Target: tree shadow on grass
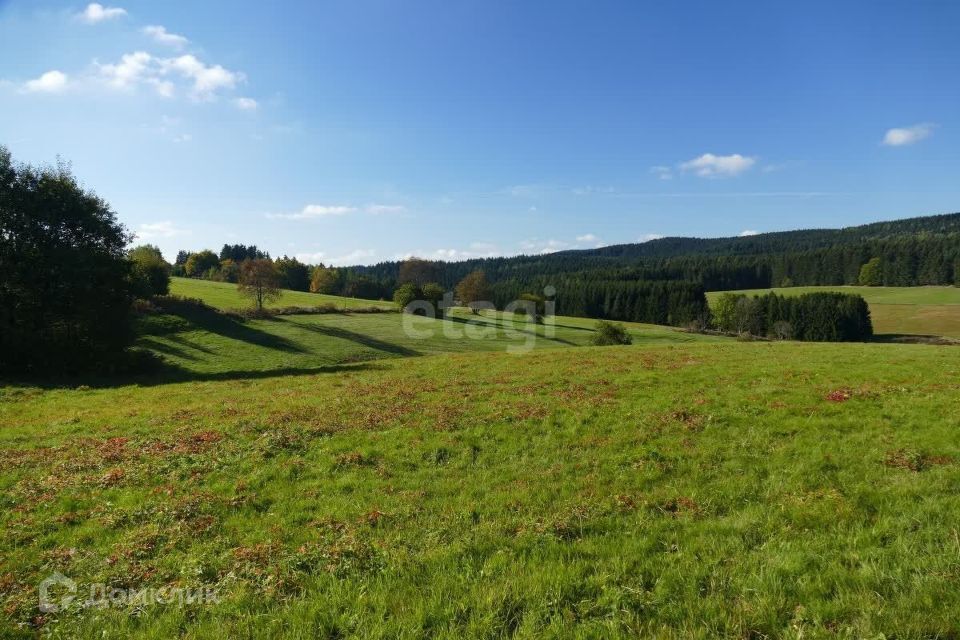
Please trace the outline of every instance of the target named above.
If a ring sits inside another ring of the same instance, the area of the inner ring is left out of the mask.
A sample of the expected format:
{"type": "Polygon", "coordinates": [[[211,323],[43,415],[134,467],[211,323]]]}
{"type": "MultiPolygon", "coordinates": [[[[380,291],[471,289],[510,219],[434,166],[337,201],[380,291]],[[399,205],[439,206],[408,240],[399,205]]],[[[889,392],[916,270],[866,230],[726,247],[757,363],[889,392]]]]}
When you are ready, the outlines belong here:
{"type": "MultiPolygon", "coordinates": [[[[195,304],[188,301],[165,302],[169,306],[163,310],[166,314],[179,317],[191,324],[190,328],[206,331],[227,338],[240,341],[270,349],[291,353],[310,353],[307,349],[288,339],[250,326],[244,319],[201,304],[195,304]]],[[[173,337],[182,330],[162,334],[167,338],[182,345],[208,353],[212,353],[209,349],[195,344],[179,336],[173,337]]]]}
{"type": "Polygon", "coordinates": [[[355,332],[338,327],[333,327],[328,325],[312,324],[293,322],[296,327],[305,330],[336,338],[345,339],[375,350],[399,356],[418,356],[423,354],[415,350],[397,344],[379,340],[368,335],[355,332]]]}
{"type": "MultiPolygon", "coordinates": [[[[450,315],[443,319],[462,324],[473,325],[479,327],[492,327],[496,329],[501,329],[534,336],[538,339],[546,340],[570,346],[583,346],[578,343],[561,338],[555,337],[549,337],[542,335],[536,331],[517,327],[512,321],[501,318],[491,318],[487,316],[482,316],[471,318],[455,316],[450,315]]],[[[521,324],[530,324],[525,322],[521,324]]]]}
{"type": "Polygon", "coordinates": [[[912,334],[894,334],[874,334],[867,342],[882,343],[913,344],[948,345],[955,346],[960,345],[960,339],[934,335],[912,334]]]}
{"type": "MultiPolygon", "coordinates": [[[[183,349],[165,343],[148,336],[140,338],[137,342],[137,346],[141,348],[145,348],[164,355],[191,361],[196,361],[197,358],[183,349]]],[[[166,336],[168,340],[173,336],[166,336]]]]}

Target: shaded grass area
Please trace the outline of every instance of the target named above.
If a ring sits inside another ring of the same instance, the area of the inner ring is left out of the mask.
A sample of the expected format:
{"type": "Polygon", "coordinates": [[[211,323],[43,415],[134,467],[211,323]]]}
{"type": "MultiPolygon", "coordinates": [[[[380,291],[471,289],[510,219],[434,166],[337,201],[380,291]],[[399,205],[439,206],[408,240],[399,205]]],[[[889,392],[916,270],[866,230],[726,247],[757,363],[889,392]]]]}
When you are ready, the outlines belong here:
{"type": "MultiPolygon", "coordinates": [[[[860,295],[866,300],[869,306],[875,333],[926,336],[943,336],[960,338],[960,287],[933,286],[911,287],[820,286],[816,287],[798,287],[735,291],[748,295],[760,295],[771,291],[781,295],[800,295],[806,293],[825,291],[835,291],[860,295]]],[[[710,292],[706,295],[711,303],[725,292],[710,292]]]]}
{"type": "MultiPolygon", "coordinates": [[[[158,379],[208,379],[210,375],[225,376],[232,373],[239,377],[245,372],[294,371],[394,357],[404,357],[454,352],[498,351],[570,347],[588,344],[594,332],[594,320],[560,318],[556,327],[537,325],[495,313],[475,315],[460,309],[444,320],[398,314],[358,314],[344,313],[280,316],[267,319],[244,320],[210,309],[186,307],[177,314],[145,315],[140,321],[138,346],[163,356],[170,368],[158,379]]],[[[717,339],[650,325],[629,325],[634,341],[641,343],[682,343],[717,339]]]]}
{"type": "Polygon", "coordinates": [[[0,477],[3,535],[0,545],[1,636],[29,636],[41,632],[67,637],[219,638],[762,637],[952,637],[960,633],[960,566],[956,515],[960,509],[960,363],[953,350],[910,345],[727,343],[541,350],[521,357],[503,353],[449,354],[441,357],[381,360],[373,369],[285,377],[78,390],[11,387],[0,389],[0,477]],[[220,604],[84,609],[38,615],[36,584],[56,570],[82,583],[104,582],[116,586],[213,586],[220,604]]]}

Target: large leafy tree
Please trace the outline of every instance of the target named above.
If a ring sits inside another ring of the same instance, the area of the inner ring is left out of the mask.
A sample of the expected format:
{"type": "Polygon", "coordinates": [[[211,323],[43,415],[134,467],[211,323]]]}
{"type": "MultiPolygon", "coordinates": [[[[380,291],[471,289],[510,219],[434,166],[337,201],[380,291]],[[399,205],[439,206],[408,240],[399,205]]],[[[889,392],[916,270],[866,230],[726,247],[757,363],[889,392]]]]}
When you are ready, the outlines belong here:
{"type": "Polygon", "coordinates": [[[220,261],[217,255],[209,250],[202,250],[189,256],[185,263],[185,272],[187,276],[198,278],[207,277],[218,270],[220,266],[220,261]]]}
{"type": "Polygon", "coordinates": [[[880,258],[875,257],[861,266],[858,282],[861,286],[879,286],[882,282],[883,276],[881,262],[880,258]]]}
{"type": "Polygon", "coordinates": [[[294,258],[289,258],[285,256],[275,262],[279,275],[282,288],[290,290],[301,291],[308,291],[310,286],[310,267],[294,258]]]}
{"type": "Polygon", "coordinates": [[[420,288],[438,279],[439,267],[437,263],[415,257],[411,257],[400,264],[397,281],[399,285],[410,283],[420,288]]]}
{"type": "Polygon", "coordinates": [[[474,314],[479,313],[479,308],[477,303],[484,302],[491,300],[492,294],[484,272],[479,269],[470,273],[457,284],[455,291],[457,297],[461,303],[469,307],[474,314]]]}
{"type": "Polygon", "coordinates": [[[245,260],[240,266],[238,289],[241,294],[251,299],[258,310],[262,311],[266,302],[279,299],[281,295],[280,284],[280,275],[274,263],[269,259],[245,260]]]}
{"type": "Polygon", "coordinates": [[[332,268],[325,268],[322,264],[313,268],[310,285],[310,291],[314,293],[327,294],[333,294],[338,292],[342,284],[342,274],[339,270],[332,268]]]}
{"type": "Polygon", "coordinates": [[[169,293],[170,275],[171,267],[164,259],[158,247],[147,244],[131,249],[128,256],[132,264],[131,278],[134,286],[135,295],[146,298],[155,295],[165,295],[169,293]]]}
{"type": "Polygon", "coordinates": [[[105,200],[79,186],[66,164],[40,168],[14,163],[8,150],[0,146],[0,371],[66,373],[83,369],[112,367],[132,339],[129,317],[131,294],[130,267],[125,248],[131,238],[105,200]]]}

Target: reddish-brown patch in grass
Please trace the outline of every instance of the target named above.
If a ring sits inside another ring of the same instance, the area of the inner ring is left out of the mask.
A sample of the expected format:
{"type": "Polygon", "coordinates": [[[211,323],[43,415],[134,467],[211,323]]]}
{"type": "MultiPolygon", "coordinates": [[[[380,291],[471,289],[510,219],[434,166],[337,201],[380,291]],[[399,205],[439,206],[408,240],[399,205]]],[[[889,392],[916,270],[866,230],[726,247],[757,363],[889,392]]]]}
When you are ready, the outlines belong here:
{"type": "Polygon", "coordinates": [[[358,451],[354,451],[337,455],[335,462],[335,467],[342,468],[353,466],[360,467],[376,465],[376,460],[372,457],[358,451]]]}
{"type": "Polygon", "coordinates": [[[618,510],[622,512],[630,512],[635,510],[637,506],[637,502],[632,496],[623,494],[615,495],[614,501],[618,510]]]}
{"type": "Polygon", "coordinates": [[[847,388],[841,388],[832,391],[827,394],[825,398],[827,401],[834,402],[845,402],[849,400],[854,396],[851,390],[847,388]]]}
{"type": "Polygon", "coordinates": [[[918,452],[901,449],[887,452],[882,464],[886,467],[907,470],[914,472],[920,472],[935,466],[951,464],[953,461],[952,457],[941,455],[930,455],[918,452]]]}
{"type": "Polygon", "coordinates": [[[372,527],[376,527],[387,514],[377,509],[372,510],[361,518],[361,523],[364,523],[372,527]]]}
{"type": "Polygon", "coordinates": [[[113,462],[117,462],[125,458],[127,454],[126,446],[130,438],[122,437],[113,437],[101,443],[97,447],[97,453],[104,461],[113,462]]]}
{"type": "Polygon", "coordinates": [[[700,506],[692,499],[685,496],[681,496],[669,500],[657,506],[657,508],[666,513],[676,516],[683,514],[695,515],[700,513],[700,506]]]}
{"type": "Polygon", "coordinates": [[[106,472],[99,480],[100,487],[110,487],[119,484],[124,478],[126,474],[122,468],[113,468],[106,472]]]}

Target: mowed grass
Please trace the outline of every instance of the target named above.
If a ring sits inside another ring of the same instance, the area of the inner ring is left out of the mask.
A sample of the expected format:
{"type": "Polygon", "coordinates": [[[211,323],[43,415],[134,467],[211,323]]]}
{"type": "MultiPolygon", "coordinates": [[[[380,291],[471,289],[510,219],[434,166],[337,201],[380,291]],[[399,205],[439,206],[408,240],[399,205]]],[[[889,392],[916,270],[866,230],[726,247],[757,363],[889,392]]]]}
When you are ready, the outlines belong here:
{"type": "MultiPolygon", "coordinates": [[[[515,352],[588,345],[595,334],[593,320],[562,317],[545,326],[497,313],[477,315],[457,309],[448,319],[439,320],[396,313],[341,313],[279,316],[270,319],[242,321],[222,314],[198,312],[177,316],[148,316],[141,319],[138,345],[162,356],[181,376],[206,379],[252,377],[264,375],[305,373],[320,368],[384,358],[466,352],[507,351],[515,352]]],[[[637,344],[706,342],[719,339],[653,325],[627,324],[628,330],[637,344]]]]}
{"type": "MultiPolygon", "coordinates": [[[[933,286],[909,287],[812,286],[739,291],[735,292],[750,295],[760,295],[772,291],[780,295],[799,295],[812,292],[835,291],[861,295],[869,305],[875,333],[880,334],[929,335],[960,338],[960,287],[933,286]]],[[[708,301],[712,302],[725,292],[708,292],[708,301]]]]}
{"type": "MultiPolygon", "coordinates": [[[[251,300],[241,295],[235,284],[187,278],[171,277],[170,293],[179,296],[201,299],[211,306],[226,310],[234,310],[250,308],[252,304],[251,300]]],[[[394,309],[396,305],[391,301],[375,301],[288,290],[282,290],[280,298],[270,302],[266,305],[271,308],[276,308],[297,306],[302,307],[314,307],[330,304],[340,309],[378,307],[394,309]]]]}
{"type": "MultiPolygon", "coordinates": [[[[197,310],[179,315],[148,315],[139,320],[137,345],[162,356],[177,377],[208,380],[299,374],[342,365],[379,359],[452,353],[501,351],[522,352],[538,349],[589,345],[595,333],[595,320],[559,316],[545,326],[527,322],[525,318],[490,312],[475,315],[464,309],[456,309],[444,320],[393,313],[353,313],[349,310],[378,305],[394,311],[394,304],[290,291],[285,291],[276,305],[312,307],[328,303],[346,311],[342,313],[288,315],[244,321],[227,315],[197,310]]],[[[235,285],[174,277],[171,287],[172,294],[198,299],[223,311],[251,306],[238,292],[235,285]]],[[[631,323],[624,323],[636,344],[711,342],[725,339],[694,334],[668,327],[631,323]]]]}
{"type": "Polygon", "coordinates": [[[726,343],[539,350],[529,354],[471,353],[359,363],[333,373],[94,389],[0,389],[1,635],[118,638],[455,638],[632,637],[946,638],[960,635],[960,440],[960,362],[954,349],[914,345],[766,343],[726,343]],[[76,580],[84,595],[92,582],[123,588],[209,586],[220,603],[83,609],[79,599],[62,612],[39,614],[36,585],[56,570],[76,580]]]}

